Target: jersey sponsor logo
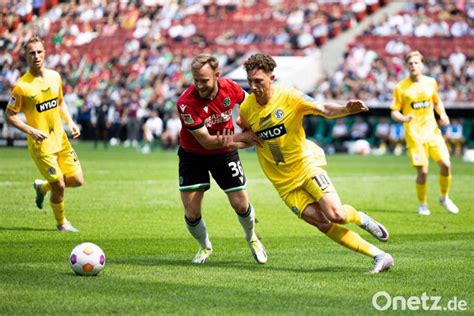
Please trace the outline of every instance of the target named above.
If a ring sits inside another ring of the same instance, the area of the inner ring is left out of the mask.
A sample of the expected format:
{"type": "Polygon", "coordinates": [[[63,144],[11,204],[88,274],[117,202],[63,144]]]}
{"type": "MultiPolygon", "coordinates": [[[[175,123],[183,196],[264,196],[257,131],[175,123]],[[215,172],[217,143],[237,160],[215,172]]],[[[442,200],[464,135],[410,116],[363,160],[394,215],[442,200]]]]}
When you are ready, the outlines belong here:
{"type": "Polygon", "coordinates": [[[431,104],[431,102],[427,100],[423,101],[417,102],[412,102],[411,105],[412,108],[416,110],[417,109],[428,108],[431,104]]]}
{"type": "Polygon", "coordinates": [[[36,108],[38,112],[43,112],[57,107],[58,105],[57,98],[56,98],[49,100],[42,103],[36,104],[36,108]]]}
{"type": "Polygon", "coordinates": [[[278,108],[275,112],[274,116],[279,120],[281,120],[283,118],[284,114],[283,110],[279,109],[278,108]]]}
{"type": "Polygon", "coordinates": [[[210,127],[216,124],[224,123],[230,120],[231,120],[232,114],[232,110],[230,109],[221,113],[216,113],[211,115],[204,120],[204,125],[206,125],[206,127],[210,127]]]}
{"type": "Polygon", "coordinates": [[[223,99],[223,103],[224,107],[229,107],[231,103],[231,101],[230,97],[227,97],[223,99]]]}
{"type": "Polygon", "coordinates": [[[187,125],[189,125],[194,123],[194,121],[191,114],[180,114],[182,119],[183,119],[183,122],[187,125]]]}
{"type": "Polygon", "coordinates": [[[265,140],[274,139],[286,134],[286,129],[283,123],[275,126],[259,131],[256,132],[257,136],[265,140]]]}
{"type": "Polygon", "coordinates": [[[16,104],[16,100],[14,96],[11,96],[8,102],[8,105],[15,106],[16,104]]]}
{"type": "Polygon", "coordinates": [[[179,107],[182,113],[183,112],[184,112],[186,108],[186,105],[184,104],[180,104],[179,107]]]}

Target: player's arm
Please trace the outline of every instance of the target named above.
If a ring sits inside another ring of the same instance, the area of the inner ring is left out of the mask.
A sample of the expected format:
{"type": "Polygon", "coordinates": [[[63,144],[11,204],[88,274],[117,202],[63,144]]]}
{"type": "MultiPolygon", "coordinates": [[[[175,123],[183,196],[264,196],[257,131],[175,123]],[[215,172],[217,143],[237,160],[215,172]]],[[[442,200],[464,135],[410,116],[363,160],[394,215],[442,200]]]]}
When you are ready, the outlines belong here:
{"type": "Polygon", "coordinates": [[[6,119],[8,123],[23,132],[31,136],[36,142],[40,143],[45,139],[49,136],[48,135],[42,131],[31,126],[22,121],[17,115],[18,114],[7,107],[6,112],[6,119]]]}
{"type": "Polygon", "coordinates": [[[323,116],[327,118],[337,118],[346,116],[362,112],[365,112],[369,110],[363,101],[359,100],[349,100],[345,105],[334,103],[325,102],[323,103],[317,103],[315,109],[317,114],[323,116]]]}
{"type": "Polygon", "coordinates": [[[400,111],[396,110],[392,110],[391,113],[391,118],[395,121],[401,123],[406,123],[410,122],[413,118],[413,114],[403,115],[400,111]]]}
{"type": "Polygon", "coordinates": [[[437,95],[436,96],[434,104],[434,108],[437,114],[439,115],[440,119],[439,121],[440,125],[445,126],[449,125],[450,124],[450,120],[446,112],[444,105],[437,95]]]}
{"type": "Polygon", "coordinates": [[[59,110],[61,118],[68,126],[72,134],[73,138],[78,138],[80,135],[80,130],[74,121],[73,121],[68,109],[67,106],[64,101],[60,103],[59,110]]]}
{"type": "Polygon", "coordinates": [[[246,137],[240,133],[233,135],[233,141],[237,147],[231,146],[225,146],[222,142],[221,136],[225,133],[230,134],[231,132],[225,129],[222,134],[215,135],[211,135],[208,130],[205,126],[201,127],[201,128],[191,131],[192,134],[196,139],[205,149],[209,150],[213,150],[222,148],[226,147],[239,148],[246,148],[240,146],[245,146],[242,140],[246,137]]]}

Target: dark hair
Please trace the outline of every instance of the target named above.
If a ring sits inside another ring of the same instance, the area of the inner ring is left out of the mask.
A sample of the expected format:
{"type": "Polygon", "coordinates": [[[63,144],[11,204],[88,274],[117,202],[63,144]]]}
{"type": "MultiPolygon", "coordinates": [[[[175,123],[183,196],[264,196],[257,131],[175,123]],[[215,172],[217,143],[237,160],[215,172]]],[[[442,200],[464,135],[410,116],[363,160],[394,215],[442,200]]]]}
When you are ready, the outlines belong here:
{"type": "Polygon", "coordinates": [[[251,55],[244,63],[244,68],[247,72],[256,69],[262,70],[266,73],[272,73],[273,71],[276,67],[277,66],[275,61],[270,55],[259,53],[251,55]]]}
{"type": "Polygon", "coordinates": [[[215,71],[218,69],[219,65],[218,59],[209,54],[200,54],[194,58],[191,64],[191,69],[194,70],[200,70],[203,66],[207,64],[215,71]]]}

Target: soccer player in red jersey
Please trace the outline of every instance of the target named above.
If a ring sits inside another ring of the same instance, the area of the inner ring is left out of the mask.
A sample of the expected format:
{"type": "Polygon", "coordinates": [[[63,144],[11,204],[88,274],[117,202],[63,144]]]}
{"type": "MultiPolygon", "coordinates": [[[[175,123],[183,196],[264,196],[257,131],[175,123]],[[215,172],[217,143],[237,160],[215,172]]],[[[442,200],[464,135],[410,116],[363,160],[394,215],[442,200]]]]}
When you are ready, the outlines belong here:
{"type": "MultiPolygon", "coordinates": [[[[234,82],[219,77],[218,60],[213,56],[206,54],[200,54],[193,59],[191,68],[194,84],[183,92],[177,102],[177,108],[183,127],[180,133],[180,144],[178,152],[179,160],[179,188],[185,212],[185,221],[187,229],[201,246],[191,263],[200,264],[205,262],[212,253],[212,247],[202,215],[201,208],[204,192],[210,188],[210,173],[222,190],[227,194],[230,204],[237,214],[238,219],[243,228],[246,240],[256,261],[261,264],[266,263],[267,257],[265,249],[255,233],[255,212],[249,201],[246,189],[246,180],[237,150],[226,147],[222,147],[217,136],[222,134],[226,131],[234,131],[232,112],[235,106],[241,103],[245,97],[245,93],[239,85],[234,82]]],[[[234,135],[234,140],[248,141],[251,136],[248,132],[234,135]]]]}

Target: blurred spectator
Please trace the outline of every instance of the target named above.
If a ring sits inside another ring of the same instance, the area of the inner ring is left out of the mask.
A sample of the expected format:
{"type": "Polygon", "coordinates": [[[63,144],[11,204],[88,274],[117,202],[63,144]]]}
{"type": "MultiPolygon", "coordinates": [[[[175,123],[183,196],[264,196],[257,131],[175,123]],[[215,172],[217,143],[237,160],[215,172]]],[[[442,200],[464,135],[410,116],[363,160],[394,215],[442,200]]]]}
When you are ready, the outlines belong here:
{"type": "Polygon", "coordinates": [[[393,122],[390,127],[390,131],[389,138],[390,144],[393,149],[393,153],[398,156],[399,156],[403,153],[404,139],[404,127],[402,123],[394,122],[393,122]]]}
{"type": "Polygon", "coordinates": [[[332,144],[334,145],[336,153],[337,152],[343,152],[347,151],[347,149],[345,145],[345,142],[349,140],[349,132],[346,124],[346,120],[344,119],[337,119],[335,124],[332,129],[331,135],[332,139],[332,144]]]}
{"type": "Polygon", "coordinates": [[[142,153],[146,154],[150,153],[152,147],[154,147],[155,143],[160,140],[163,132],[163,123],[162,119],[158,116],[158,112],[153,109],[150,113],[150,117],[146,120],[143,126],[143,137],[144,145],[142,148],[142,153]]]}
{"type": "Polygon", "coordinates": [[[94,128],[94,148],[97,148],[100,139],[103,143],[104,148],[108,147],[111,124],[113,117],[113,105],[110,99],[106,95],[102,95],[102,99],[100,103],[92,109],[92,117],[91,121],[94,128]]]}
{"type": "Polygon", "coordinates": [[[172,149],[176,148],[179,142],[179,136],[181,128],[181,122],[178,115],[178,111],[171,111],[171,117],[168,118],[168,113],[164,114],[166,115],[165,119],[166,125],[165,129],[161,137],[162,147],[166,149],[172,149]]]}
{"type": "Polygon", "coordinates": [[[356,116],[355,121],[352,125],[351,128],[351,139],[354,140],[362,139],[366,139],[368,138],[369,130],[369,126],[367,122],[360,116],[356,116]]]}
{"type": "Polygon", "coordinates": [[[389,144],[390,128],[389,119],[386,117],[381,117],[377,125],[376,126],[375,134],[376,138],[376,143],[374,144],[378,147],[374,152],[374,154],[377,154],[381,155],[386,153],[389,144]]]}
{"type": "Polygon", "coordinates": [[[447,127],[445,135],[445,138],[449,149],[452,154],[457,157],[460,157],[462,153],[462,148],[465,141],[463,133],[463,127],[459,119],[454,118],[451,122],[447,127]]]}

